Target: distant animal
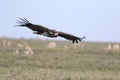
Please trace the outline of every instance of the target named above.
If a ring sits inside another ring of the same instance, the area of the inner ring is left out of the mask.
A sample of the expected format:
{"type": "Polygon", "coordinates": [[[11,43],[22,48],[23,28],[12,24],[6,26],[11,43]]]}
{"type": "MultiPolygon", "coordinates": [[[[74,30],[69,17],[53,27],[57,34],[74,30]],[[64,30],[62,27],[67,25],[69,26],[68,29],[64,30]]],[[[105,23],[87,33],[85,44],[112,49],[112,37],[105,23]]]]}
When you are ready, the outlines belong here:
{"type": "Polygon", "coordinates": [[[76,42],[77,44],[80,40],[80,43],[85,37],[86,36],[81,37],[81,38],[68,33],[63,32],[54,30],[52,29],[50,29],[41,25],[34,24],[30,22],[25,18],[18,18],[21,19],[17,21],[17,23],[20,24],[16,26],[26,27],[34,31],[33,33],[36,34],[45,36],[53,38],[55,38],[59,36],[60,37],[62,37],[73,42],[74,44],[76,42]]]}

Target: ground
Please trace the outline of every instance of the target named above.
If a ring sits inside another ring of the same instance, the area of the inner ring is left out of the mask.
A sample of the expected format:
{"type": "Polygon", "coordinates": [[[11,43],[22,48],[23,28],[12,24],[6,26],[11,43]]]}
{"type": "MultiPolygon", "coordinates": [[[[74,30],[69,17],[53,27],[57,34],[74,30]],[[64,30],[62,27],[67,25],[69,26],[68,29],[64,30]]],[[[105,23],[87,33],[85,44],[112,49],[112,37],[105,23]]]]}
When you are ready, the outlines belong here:
{"type": "Polygon", "coordinates": [[[120,51],[119,49],[115,50],[111,48],[109,49],[108,50],[108,45],[110,45],[114,46],[114,44],[116,44],[120,45],[119,43],[112,43],[94,42],[82,42],[81,44],[77,45],[73,45],[72,43],[65,41],[54,41],[44,40],[40,40],[28,39],[30,40],[22,39],[0,39],[1,44],[0,47],[0,80],[120,80],[120,51]],[[24,46],[25,43],[33,50],[33,54],[25,53],[24,51],[26,50],[24,46]],[[54,48],[48,47],[48,44],[52,42],[53,44],[53,41],[56,45],[54,48]],[[21,43],[19,44],[24,45],[21,47],[20,47],[16,44],[21,43]],[[4,40],[6,40],[5,45],[3,45],[4,40]],[[11,44],[9,45],[8,46],[8,41],[11,44]],[[17,54],[16,51],[16,50],[18,50],[17,54]]]}

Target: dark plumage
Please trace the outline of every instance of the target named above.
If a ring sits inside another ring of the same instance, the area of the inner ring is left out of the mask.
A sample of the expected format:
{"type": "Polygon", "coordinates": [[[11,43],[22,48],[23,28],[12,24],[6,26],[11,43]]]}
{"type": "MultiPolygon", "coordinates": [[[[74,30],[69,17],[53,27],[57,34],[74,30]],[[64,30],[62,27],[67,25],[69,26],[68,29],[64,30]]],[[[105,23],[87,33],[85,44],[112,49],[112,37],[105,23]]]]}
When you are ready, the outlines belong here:
{"type": "Polygon", "coordinates": [[[20,18],[19,22],[18,20],[17,23],[21,24],[17,26],[27,27],[34,31],[34,34],[44,35],[45,36],[53,38],[54,37],[58,37],[59,36],[71,41],[74,43],[76,42],[77,44],[80,40],[81,42],[85,37],[85,36],[80,38],[71,34],[66,33],[59,31],[53,30],[45,27],[41,25],[31,24],[33,23],[29,22],[26,18],[20,18]]]}

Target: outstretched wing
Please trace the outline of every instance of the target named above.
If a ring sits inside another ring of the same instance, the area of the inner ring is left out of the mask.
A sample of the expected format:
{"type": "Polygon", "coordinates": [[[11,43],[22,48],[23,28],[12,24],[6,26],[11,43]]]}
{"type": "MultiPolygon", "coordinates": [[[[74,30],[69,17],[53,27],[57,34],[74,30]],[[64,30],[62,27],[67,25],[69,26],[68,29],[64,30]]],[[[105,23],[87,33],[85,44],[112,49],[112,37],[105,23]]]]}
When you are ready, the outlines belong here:
{"type": "Polygon", "coordinates": [[[58,32],[60,31],[56,32],[56,30],[52,30],[41,25],[31,24],[33,23],[29,22],[26,18],[18,18],[21,19],[16,22],[20,25],[18,25],[16,26],[27,27],[32,30],[35,31],[35,34],[43,34],[44,35],[45,33],[45,36],[47,31],[47,36],[52,37],[56,37],[59,36],[67,39],[68,40],[72,41],[74,44],[76,42],[77,44],[80,40],[81,42],[85,37],[86,36],[79,38],[81,37],[74,36],[74,35],[62,32],[58,32]],[[53,36],[51,36],[51,35],[52,35],[53,36]]]}
{"type": "Polygon", "coordinates": [[[76,42],[77,44],[80,40],[80,43],[85,37],[85,36],[80,38],[76,36],[66,33],[62,32],[58,32],[58,36],[65,38],[68,40],[72,41],[74,44],[76,42]]]}
{"type": "Polygon", "coordinates": [[[48,31],[49,29],[41,25],[31,24],[33,23],[29,22],[26,18],[19,18],[20,20],[16,22],[20,25],[17,26],[23,26],[27,27],[32,30],[35,31],[41,32],[41,33],[45,31],[48,31]]]}

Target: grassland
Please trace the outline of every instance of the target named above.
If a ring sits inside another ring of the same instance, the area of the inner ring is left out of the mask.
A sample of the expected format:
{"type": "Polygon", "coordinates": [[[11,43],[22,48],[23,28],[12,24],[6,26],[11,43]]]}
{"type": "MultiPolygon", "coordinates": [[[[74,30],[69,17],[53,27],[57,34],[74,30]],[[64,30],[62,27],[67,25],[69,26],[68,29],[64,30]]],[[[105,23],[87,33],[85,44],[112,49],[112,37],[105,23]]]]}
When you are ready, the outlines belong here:
{"type": "MultiPolygon", "coordinates": [[[[56,43],[56,47],[51,49],[46,45],[52,41],[46,40],[37,40],[31,39],[27,40],[23,39],[5,39],[5,40],[9,42],[10,40],[10,44],[8,47],[7,42],[5,46],[3,46],[0,43],[0,80],[120,80],[120,50],[115,50],[111,49],[107,50],[104,48],[106,48],[108,44],[115,45],[113,44],[118,44],[120,45],[119,43],[112,43],[92,42],[82,42],[81,45],[73,45],[72,43],[63,41],[53,41],[56,43]],[[32,48],[34,53],[32,54],[25,54],[24,52],[24,48],[17,47],[16,43],[20,43],[22,42],[26,42],[32,48]],[[15,54],[14,52],[19,49],[19,53],[15,54]]],[[[2,44],[3,39],[0,39],[0,41],[2,44]]]]}

